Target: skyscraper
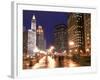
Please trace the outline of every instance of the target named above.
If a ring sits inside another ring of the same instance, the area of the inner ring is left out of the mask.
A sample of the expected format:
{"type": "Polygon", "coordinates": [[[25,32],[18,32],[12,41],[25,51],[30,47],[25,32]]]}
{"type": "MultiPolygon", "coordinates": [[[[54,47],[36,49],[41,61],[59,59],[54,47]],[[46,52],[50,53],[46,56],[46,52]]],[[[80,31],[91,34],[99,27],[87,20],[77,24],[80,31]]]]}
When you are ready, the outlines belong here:
{"type": "Polygon", "coordinates": [[[37,31],[37,41],[36,39],[37,43],[37,47],[41,50],[45,50],[46,48],[46,42],[44,36],[44,31],[42,27],[43,26],[38,26],[36,33],[37,31]]]}
{"type": "Polygon", "coordinates": [[[29,54],[33,54],[33,51],[36,46],[36,22],[35,15],[33,15],[31,22],[31,29],[28,29],[28,52],[29,54]]]}
{"type": "Polygon", "coordinates": [[[85,42],[84,29],[84,13],[70,13],[68,21],[68,37],[69,49],[69,53],[76,54],[81,54],[85,52],[85,42]]]}
{"type": "Polygon", "coordinates": [[[56,49],[56,51],[62,51],[67,50],[68,46],[67,45],[67,33],[66,29],[67,29],[66,25],[62,24],[57,25],[55,26],[54,37],[54,45],[56,49]]]}

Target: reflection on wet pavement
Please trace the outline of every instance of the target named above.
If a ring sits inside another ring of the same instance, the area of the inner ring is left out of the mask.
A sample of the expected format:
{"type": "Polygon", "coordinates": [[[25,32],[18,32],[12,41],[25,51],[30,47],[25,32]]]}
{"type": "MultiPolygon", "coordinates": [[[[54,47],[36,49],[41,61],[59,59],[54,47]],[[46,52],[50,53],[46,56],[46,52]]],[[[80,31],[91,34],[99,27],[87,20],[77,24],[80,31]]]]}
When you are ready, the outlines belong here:
{"type": "Polygon", "coordinates": [[[49,56],[44,56],[44,57],[40,59],[38,63],[37,63],[32,67],[33,69],[36,68],[52,68],[56,67],[56,63],[54,59],[49,56]]]}
{"type": "MultiPolygon", "coordinates": [[[[33,67],[32,65],[32,69],[43,68],[54,68],[58,66],[58,67],[62,65],[58,63],[60,62],[58,62],[53,58],[49,56],[44,56],[44,57],[40,59],[38,63],[36,63],[33,67]]],[[[60,63],[64,64],[63,65],[62,67],[75,67],[79,66],[79,64],[75,62],[70,59],[64,59],[64,61],[60,63]]]]}
{"type": "Polygon", "coordinates": [[[71,67],[75,67],[86,66],[90,66],[91,65],[90,62],[91,58],[90,60],[90,56],[85,56],[75,57],[77,56],[73,57],[63,56],[53,55],[55,56],[48,55],[44,55],[40,54],[42,55],[38,55],[31,57],[28,56],[24,57],[23,68],[26,69],[32,69],[47,68],[56,68],[71,67]]]}

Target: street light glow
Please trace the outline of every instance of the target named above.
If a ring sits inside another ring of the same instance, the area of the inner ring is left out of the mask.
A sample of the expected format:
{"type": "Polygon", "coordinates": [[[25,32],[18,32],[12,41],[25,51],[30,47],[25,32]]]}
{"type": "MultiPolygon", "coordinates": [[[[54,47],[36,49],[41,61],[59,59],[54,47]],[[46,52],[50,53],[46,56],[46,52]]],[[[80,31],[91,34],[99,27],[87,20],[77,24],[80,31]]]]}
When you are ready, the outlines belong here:
{"type": "Polygon", "coordinates": [[[79,50],[75,49],[75,53],[76,52],[79,50]]]}
{"type": "Polygon", "coordinates": [[[39,52],[39,50],[36,46],[35,49],[34,48],[33,52],[39,52]]]}
{"type": "Polygon", "coordinates": [[[51,46],[48,50],[49,54],[50,53],[56,48],[53,46],[51,46]]]}
{"type": "Polygon", "coordinates": [[[87,52],[91,51],[87,48],[86,51],[87,52]]]}
{"type": "Polygon", "coordinates": [[[69,50],[70,54],[72,51],[73,50],[69,50]]]}
{"type": "Polygon", "coordinates": [[[56,48],[53,46],[50,47],[51,51],[52,50],[56,48]]]}
{"type": "Polygon", "coordinates": [[[74,42],[73,41],[69,41],[69,45],[72,46],[74,45],[74,42]]]}

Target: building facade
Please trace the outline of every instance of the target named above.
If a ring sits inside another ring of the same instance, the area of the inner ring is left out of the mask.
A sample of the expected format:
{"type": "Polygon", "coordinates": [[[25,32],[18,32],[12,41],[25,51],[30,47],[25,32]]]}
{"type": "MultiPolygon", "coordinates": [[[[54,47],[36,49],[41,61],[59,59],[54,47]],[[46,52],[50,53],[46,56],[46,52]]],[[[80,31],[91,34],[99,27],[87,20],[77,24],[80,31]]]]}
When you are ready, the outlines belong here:
{"type": "Polygon", "coordinates": [[[36,37],[37,41],[36,39],[37,43],[37,47],[41,50],[44,50],[45,52],[46,48],[46,41],[44,37],[44,31],[42,27],[43,26],[38,26],[36,33],[37,31],[37,39],[36,37]]]}
{"type": "Polygon", "coordinates": [[[28,43],[27,45],[28,39],[28,31],[24,31],[23,34],[23,53],[26,54],[27,54],[27,50],[28,46],[27,48],[28,43]]]}
{"type": "Polygon", "coordinates": [[[85,51],[85,42],[84,29],[84,17],[83,13],[70,13],[68,20],[68,45],[69,51],[68,49],[69,53],[74,54],[83,54],[85,51]]]}
{"type": "Polygon", "coordinates": [[[60,52],[67,50],[68,47],[67,42],[67,31],[66,33],[67,26],[63,24],[60,24],[55,26],[54,37],[54,45],[56,49],[56,51],[59,51],[57,52],[62,51],[60,52]]]}
{"type": "Polygon", "coordinates": [[[84,32],[85,36],[85,51],[86,55],[90,55],[91,51],[91,16],[88,12],[87,14],[84,14],[84,28],[85,34],[84,32]]]}
{"type": "Polygon", "coordinates": [[[36,45],[36,20],[34,14],[31,21],[31,29],[28,30],[28,52],[29,54],[33,54],[33,50],[35,49],[36,45]]]}

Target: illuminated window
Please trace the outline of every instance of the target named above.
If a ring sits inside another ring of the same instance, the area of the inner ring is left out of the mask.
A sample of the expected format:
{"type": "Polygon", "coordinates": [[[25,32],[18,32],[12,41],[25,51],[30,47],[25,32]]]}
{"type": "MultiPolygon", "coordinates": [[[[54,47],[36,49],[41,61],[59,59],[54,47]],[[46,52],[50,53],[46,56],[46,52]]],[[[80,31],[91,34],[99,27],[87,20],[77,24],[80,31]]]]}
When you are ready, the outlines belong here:
{"type": "Polygon", "coordinates": [[[88,40],[91,38],[87,37],[88,40]]]}

